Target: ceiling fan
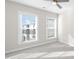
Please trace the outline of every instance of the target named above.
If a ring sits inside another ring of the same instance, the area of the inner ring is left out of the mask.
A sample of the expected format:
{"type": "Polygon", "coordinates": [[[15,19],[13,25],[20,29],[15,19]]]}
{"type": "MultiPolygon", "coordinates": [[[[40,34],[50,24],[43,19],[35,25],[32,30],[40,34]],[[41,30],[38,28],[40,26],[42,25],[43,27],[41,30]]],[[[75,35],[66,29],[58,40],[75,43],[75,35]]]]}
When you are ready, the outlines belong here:
{"type": "Polygon", "coordinates": [[[44,0],[46,1],[55,2],[59,9],[60,8],[61,10],[62,6],[58,3],[65,2],[69,2],[69,0],[44,0]]]}

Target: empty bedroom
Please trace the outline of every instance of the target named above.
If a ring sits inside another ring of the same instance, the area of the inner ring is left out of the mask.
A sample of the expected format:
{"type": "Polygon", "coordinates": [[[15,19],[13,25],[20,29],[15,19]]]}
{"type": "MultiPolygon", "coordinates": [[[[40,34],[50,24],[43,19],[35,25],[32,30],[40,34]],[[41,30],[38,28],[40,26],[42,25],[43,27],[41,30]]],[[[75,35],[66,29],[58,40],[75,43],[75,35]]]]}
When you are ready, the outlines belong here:
{"type": "Polygon", "coordinates": [[[74,8],[73,10],[74,6],[74,0],[5,0],[5,58],[8,59],[74,59],[74,8]]]}

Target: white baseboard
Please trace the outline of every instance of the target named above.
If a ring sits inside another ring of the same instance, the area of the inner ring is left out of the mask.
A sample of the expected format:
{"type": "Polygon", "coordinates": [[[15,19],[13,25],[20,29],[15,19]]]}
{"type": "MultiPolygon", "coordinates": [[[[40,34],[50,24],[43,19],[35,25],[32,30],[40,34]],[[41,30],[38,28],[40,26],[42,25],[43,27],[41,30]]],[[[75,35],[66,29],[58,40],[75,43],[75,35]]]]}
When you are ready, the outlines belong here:
{"type": "Polygon", "coordinates": [[[54,40],[45,41],[47,42],[42,42],[31,47],[26,47],[28,48],[24,47],[26,48],[21,48],[8,51],[5,51],[5,54],[7,54],[18,51],[25,49],[34,47],[42,45],[49,43],[56,42],[58,40],[56,39],[52,39],[54,40]]]}
{"type": "Polygon", "coordinates": [[[74,38],[70,35],[68,35],[69,43],[68,44],[73,47],[74,47],[74,38]]]}

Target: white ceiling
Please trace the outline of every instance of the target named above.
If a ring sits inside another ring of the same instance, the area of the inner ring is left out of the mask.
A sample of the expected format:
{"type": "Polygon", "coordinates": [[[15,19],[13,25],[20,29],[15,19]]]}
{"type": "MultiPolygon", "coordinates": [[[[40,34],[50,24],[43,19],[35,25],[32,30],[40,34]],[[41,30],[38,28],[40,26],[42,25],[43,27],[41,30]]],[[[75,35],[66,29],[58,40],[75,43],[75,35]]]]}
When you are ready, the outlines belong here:
{"type": "Polygon", "coordinates": [[[55,5],[51,3],[53,2],[41,0],[11,0],[9,1],[14,1],[22,4],[31,6],[37,8],[49,11],[53,12],[60,13],[67,9],[71,9],[72,8],[74,4],[74,0],[70,0],[69,2],[59,3],[59,4],[64,8],[60,9],[55,5]],[[43,8],[44,7],[46,8],[43,8]]]}

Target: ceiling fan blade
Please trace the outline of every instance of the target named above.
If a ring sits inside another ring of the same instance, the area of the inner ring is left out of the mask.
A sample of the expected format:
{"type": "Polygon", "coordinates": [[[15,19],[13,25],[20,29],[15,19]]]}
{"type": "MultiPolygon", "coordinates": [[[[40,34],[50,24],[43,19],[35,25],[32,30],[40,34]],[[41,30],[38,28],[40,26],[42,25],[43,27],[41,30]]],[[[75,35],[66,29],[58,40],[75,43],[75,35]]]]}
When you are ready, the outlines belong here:
{"type": "Polygon", "coordinates": [[[56,0],[54,1],[61,2],[69,2],[69,0],[56,0]]]}
{"type": "Polygon", "coordinates": [[[61,6],[57,3],[56,4],[58,7],[59,8],[61,9],[63,7],[61,6]]]}
{"type": "Polygon", "coordinates": [[[52,1],[57,2],[55,1],[60,2],[69,2],[69,0],[44,0],[47,1],[52,1]]]}

